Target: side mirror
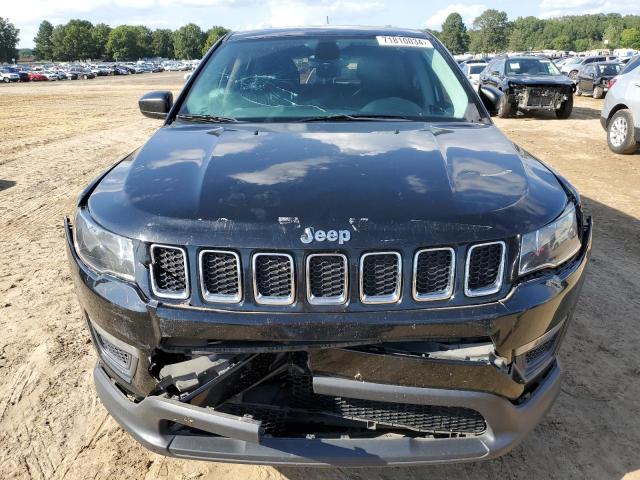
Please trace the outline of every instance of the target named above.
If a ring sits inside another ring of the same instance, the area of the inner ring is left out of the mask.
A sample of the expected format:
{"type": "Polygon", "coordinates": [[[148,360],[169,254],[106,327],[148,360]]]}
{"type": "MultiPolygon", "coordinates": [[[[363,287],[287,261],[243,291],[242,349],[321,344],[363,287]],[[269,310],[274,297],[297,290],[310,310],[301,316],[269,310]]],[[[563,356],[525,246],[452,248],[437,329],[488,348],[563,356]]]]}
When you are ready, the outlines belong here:
{"type": "Polygon", "coordinates": [[[482,85],[479,89],[479,96],[488,112],[492,115],[497,114],[499,105],[501,99],[504,94],[499,90],[490,86],[482,85]]]}
{"type": "Polygon", "coordinates": [[[171,108],[173,104],[173,94],[169,91],[152,91],[142,96],[138,102],[141,113],[147,117],[159,119],[164,119],[171,108]]]}

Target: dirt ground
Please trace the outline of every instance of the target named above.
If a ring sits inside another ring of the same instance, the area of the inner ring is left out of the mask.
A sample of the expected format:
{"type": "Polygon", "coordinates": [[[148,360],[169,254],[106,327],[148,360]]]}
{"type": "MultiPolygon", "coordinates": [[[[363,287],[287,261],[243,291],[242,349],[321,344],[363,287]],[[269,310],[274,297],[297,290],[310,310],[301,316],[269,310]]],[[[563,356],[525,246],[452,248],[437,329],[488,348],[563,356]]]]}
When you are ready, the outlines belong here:
{"type": "Polygon", "coordinates": [[[518,478],[640,479],[640,222],[640,156],[616,156],[607,149],[605,135],[598,122],[601,101],[579,97],[570,120],[557,120],[550,114],[496,121],[509,137],[557,169],[582,191],[587,209],[596,219],[592,261],[578,310],[560,355],[566,375],[559,400],[544,421],[520,447],[501,459],[487,462],[419,468],[333,469],[277,468],[172,460],[146,451],[117,426],[96,398],[91,372],[96,358],[78,308],[66,262],[62,221],[81,189],[102,170],[144,142],[161,123],[140,116],[136,99],[147,90],[170,88],[177,94],[182,84],[182,74],[164,73],[69,82],[0,85],[0,478],[139,479],[159,478],[237,480],[393,479],[518,478]]]}

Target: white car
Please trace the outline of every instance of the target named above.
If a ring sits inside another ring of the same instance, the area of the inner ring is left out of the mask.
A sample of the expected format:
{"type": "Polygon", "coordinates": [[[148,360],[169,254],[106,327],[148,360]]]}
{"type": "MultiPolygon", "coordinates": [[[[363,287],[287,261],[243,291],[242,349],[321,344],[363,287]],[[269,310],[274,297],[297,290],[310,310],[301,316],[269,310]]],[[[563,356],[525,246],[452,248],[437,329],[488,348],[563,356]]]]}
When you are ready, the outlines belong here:
{"type": "Polygon", "coordinates": [[[463,71],[465,75],[470,81],[476,90],[479,86],[480,74],[486,67],[488,63],[467,63],[463,65],[463,71]]]}
{"type": "Polygon", "coordinates": [[[1,70],[0,71],[0,81],[2,81],[6,83],[13,82],[19,82],[20,80],[20,75],[17,73],[1,70]]]}
{"type": "Polygon", "coordinates": [[[609,90],[606,97],[601,114],[601,123],[607,132],[608,147],[614,152],[620,154],[631,154],[637,151],[640,140],[640,68],[636,68],[628,73],[623,73],[613,78],[609,83],[609,90]]]}
{"type": "Polygon", "coordinates": [[[59,76],[56,72],[48,71],[42,71],[38,73],[40,73],[46,77],[49,81],[54,81],[59,80],[59,76]]]}

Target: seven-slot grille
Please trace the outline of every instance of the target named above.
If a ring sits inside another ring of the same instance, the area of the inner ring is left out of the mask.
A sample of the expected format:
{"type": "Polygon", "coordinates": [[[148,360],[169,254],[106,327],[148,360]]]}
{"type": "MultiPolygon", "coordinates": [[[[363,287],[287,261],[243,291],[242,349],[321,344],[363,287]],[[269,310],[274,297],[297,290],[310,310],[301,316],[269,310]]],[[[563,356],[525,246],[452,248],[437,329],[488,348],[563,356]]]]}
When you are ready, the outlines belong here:
{"type": "Polygon", "coordinates": [[[341,254],[312,254],[307,257],[307,297],[310,303],[315,304],[341,304],[345,303],[347,296],[347,259],[345,255],[341,254]]]}
{"type": "Polygon", "coordinates": [[[419,250],[414,257],[413,290],[414,299],[418,301],[429,301],[447,299],[453,294],[453,288],[455,264],[455,254],[453,248],[436,248],[419,250]]]}
{"type": "Polygon", "coordinates": [[[492,242],[490,243],[478,244],[470,247],[467,254],[465,282],[465,295],[472,297],[488,295],[498,292],[501,287],[504,268],[505,246],[504,242],[492,242]]]}
{"type": "Polygon", "coordinates": [[[209,302],[232,303],[236,303],[240,301],[242,296],[240,259],[237,253],[229,251],[211,250],[204,250],[200,252],[199,261],[201,286],[204,299],[209,302]]]}
{"type": "MultiPolygon", "coordinates": [[[[198,257],[198,275],[203,300],[215,303],[239,303],[243,298],[242,264],[240,255],[233,251],[205,249],[200,251],[198,257]]],[[[349,263],[346,255],[339,253],[315,253],[307,255],[305,269],[307,302],[317,305],[345,305],[349,296],[349,263]]],[[[448,247],[421,249],[413,257],[412,286],[413,300],[418,301],[446,300],[453,296],[456,264],[455,249],[448,247]]],[[[293,257],[289,254],[268,252],[253,254],[251,271],[254,299],[258,304],[289,305],[295,303],[296,287],[293,257]]],[[[358,275],[360,300],[366,304],[385,304],[398,302],[401,296],[402,282],[402,257],[397,251],[364,253],[360,258],[358,275]]],[[[464,293],[469,297],[492,295],[500,291],[503,282],[506,247],[503,241],[472,245],[468,248],[465,262],[464,293]]],[[[152,261],[150,267],[152,292],[159,297],[185,300],[189,295],[189,278],[187,254],[184,248],[154,244],[150,249],[152,261]]]]}
{"type": "Polygon", "coordinates": [[[375,252],[362,255],[360,263],[360,296],[363,303],[394,303],[399,300],[401,291],[401,257],[399,253],[395,252],[375,252]]]}
{"type": "Polygon", "coordinates": [[[189,295],[189,286],[186,253],[182,248],[162,245],[151,245],[151,284],[153,293],[159,297],[178,299],[186,299],[189,295]]]}
{"type": "Polygon", "coordinates": [[[293,259],[290,255],[281,253],[258,253],[253,256],[253,274],[254,292],[257,303],[283,305],[287,305],[293,303],[295,297],[294,292],[294,270],[293,259]]]}

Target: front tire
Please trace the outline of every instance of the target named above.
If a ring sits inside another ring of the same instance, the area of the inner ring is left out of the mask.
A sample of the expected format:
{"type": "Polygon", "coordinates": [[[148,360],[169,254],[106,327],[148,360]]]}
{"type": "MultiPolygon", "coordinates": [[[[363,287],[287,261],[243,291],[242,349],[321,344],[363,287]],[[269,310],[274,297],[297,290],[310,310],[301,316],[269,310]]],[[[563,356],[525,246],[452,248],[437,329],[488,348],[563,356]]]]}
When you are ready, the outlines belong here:
{"type": "Polygon", "coordinates": [[[556,109],[556,114],[557,118],[561,119],[565,119],[569,118],[572,112],[573,106],[573,96],[568,96],[567,100],[563,102],[560,108],[556,109]]]}
{"type": "Polygon", "coordinates": [[[497,116],[500,118],[506,118],[512,115],[513,111],[513,106],[509,100],[508,95],[504,94],[501,98],[499,103],[497,116]]]}
{"type": "Polygon", "coordinates": [[[577,79],[578,71],[576,70],[574,70],[569,73],[569,78],[570,78],[574,81],[578,80],[577,79]]]}
{"type": "Polygon", "coordinates": [[[609,122],[607,129],[607,140],[609,148],[615,153],[620,154],[634,154],[637,148],[637,140],[635,137],[633,116],[630,110],[623,109],[616,112],[609,122]]]}
{"type": "Polygon", "coordinates": [[[604,97],[604,88],[601,86],[595,86],[593,90],[593,94],[592,94],[594,99],[600,99],[604,97]]]}

